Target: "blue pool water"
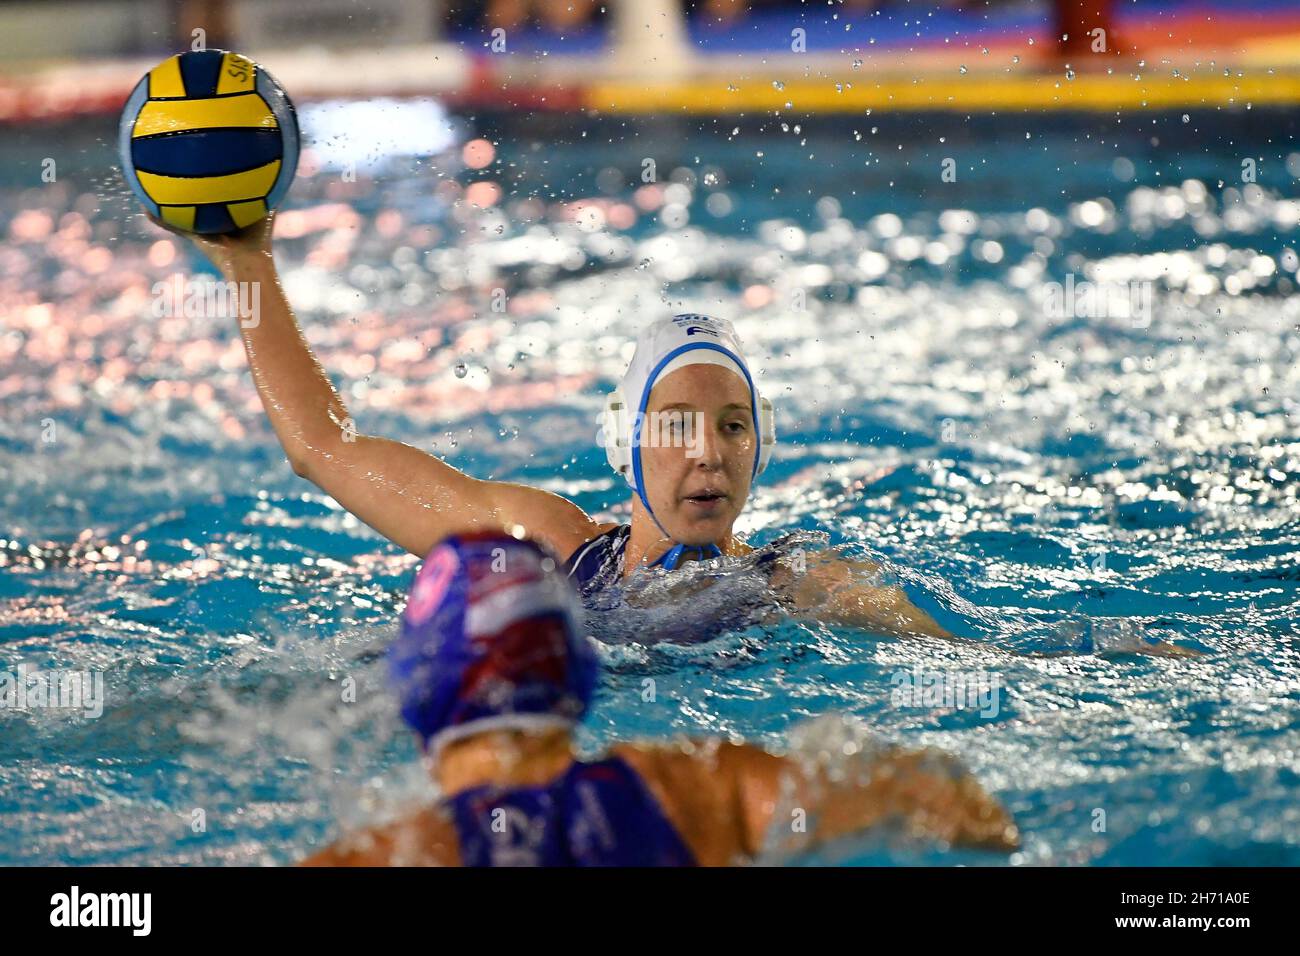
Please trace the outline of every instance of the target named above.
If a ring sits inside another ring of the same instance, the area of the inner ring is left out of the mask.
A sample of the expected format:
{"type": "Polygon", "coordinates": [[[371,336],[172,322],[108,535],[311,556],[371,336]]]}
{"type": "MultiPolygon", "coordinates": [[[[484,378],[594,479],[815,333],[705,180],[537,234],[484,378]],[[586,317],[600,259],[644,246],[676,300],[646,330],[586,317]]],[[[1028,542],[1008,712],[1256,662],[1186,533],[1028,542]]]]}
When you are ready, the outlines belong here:
{"type": "MultiPolygon", "coordinates": [[[[582,747],[643,735],[724,734],[817,752],[857,733],[954,752],[1013,810],[1025,839],[1012,864],[1300,864],[1300,656],[1297,645],[1300,300],[1295,297],[1300,196],[1294,115],[1257,109],[1079,119],[916,117],[652,120],[454,118],[447,152],[373,166],[344,183],[320,141],[281,217],[277,257],[304,330],[364,430],[428,448],[474,475],[532,483],[567,495],[601,518],[626,517],[629,494],[594,444],[601,393],[617,380],[642,317],[671,308],[733,317],[776,409],[780,447],[738,527],[757,544],[799,528],[855,555],[873,555],[944,621],[981,641],[966,647],[903,642],[800,621],[757,626],[694,643],[643,639],[707,624],[709,599],[672,612],[643,607],[599,618],[606,670],[582,747]],[[898,673],[995,674],[1001,690],[996,713],[893,702],[898,673]],[[1044,303],[1067,276],[1151,290],[1150,314],[1060,314],[1044,303]],[[1208,652],[1186,660],[1126,654],[1145,633],[1208,652]],[[497,143],[496,161],[480,171],[460,167],[460,142],[479,135],[497,143]],[[1063,654],[1089,621],[1101,652],[1063,654]],[[639,182],[644,158],[656,159],[657,185],[639,182]],[[1241,183],[1242,159],[1256,160],[1258,182],[1241,183]],[[507,290],[508,312],[491,311],[495,288],[507,290]],[[955,159],[956,182],[941,180],[943,159],[955,159]]],[[[153,316],[154,287],[195,260],[143,224],[113,169],[111,122],[23,129],[0,147],[0,509],[0,670],[28,665],[103,671],[107,698],[100,718],[0,710],[0,821],[7,832],[0,863],[265,863],[292,862],[345,826],[381,817],[423,792],[417,756],[383,688],[382,657],[415,565],[290,471],[257,403],[232,318],[153,316]],[[59,158],[58,182],[40,182],[41,158],[59,158]]],[[[803,862],[1006,862],[894,840],[840,845],[803,862]]]]}

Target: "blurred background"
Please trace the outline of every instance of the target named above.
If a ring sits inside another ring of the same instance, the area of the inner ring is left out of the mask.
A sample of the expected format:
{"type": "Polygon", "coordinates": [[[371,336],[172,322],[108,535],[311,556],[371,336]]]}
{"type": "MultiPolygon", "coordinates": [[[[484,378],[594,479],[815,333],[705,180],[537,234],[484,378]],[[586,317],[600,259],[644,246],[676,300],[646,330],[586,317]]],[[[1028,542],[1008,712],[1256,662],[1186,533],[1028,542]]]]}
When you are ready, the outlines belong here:
{"type": "MultiPolygon", "coordinates": [[[[1292,0],[725,2],[326,0],[2,0],[0,33],[0,663],[104,670],[109,700],[100,720],[0,712],[0,817],[26,839],[0,844],[0,863],[280,863],[419,787],[415,755],[383,692],[382,657],[417,559],[387,544],[290,470],[257,400],[233,317],[203,308],[158,313],[163,289],[214,277],[189,244],[148,224],[117,169],[117,117],[131,87],[160,60],[200,44],[249,54],[284,86],[297,106],[306,148],[275,228],[279,272],[306,335],[364,431],[410,442],[479,477],[527,482],[568,496],[600,520],[627,520],[629,495],[595,444],[597,417],[646,315],[695,310],[734,319],[777,414],[778,448],[736,529],[760,545],[793,528],[882,562],[943,622],[1012,649],[1055,649],[1082,618],[1105,621],[1111,656],[990,658],[980,647],[933,649],[800,622],[741,629],[701,646],[649,641],[754,597],[739,575],[670,614],[629,606],[595,618],[607,667],[584,746],[642,734],[719,733],[782,741],[794,723],[830,713],[855,714],[888,739],[957,752],[1017,815],[1027,846],[1011,863],[1300,864],[1300,439],[1300,187],[1300,6],[1292,0]],[[998,669],[1007,692],[996,721],[960,709],[891,707],[890,674],[910,668],[998,669]],[[1123,656],[1141,633],[1212,651],[1194,662],[1123,656]],[[1049,309],[1064,284],[1087,282],[1123,295],[1049,309]],[[343,675],[362,688],[355,706],[339,702],[343,675]],[[658,680],[659,704],[641,700],[645,676],[658,680]],[[192,808],[207,809],[208,831],[191,829],[192,808]]],[[[952,855],[864,850],[864,861],[954,862],[952,855]]]]}
{"type": "Polygon", "coordinates": [[[832,96],[822,87],[799,98],[800,109],[852,111],[864,105],[951,108],[1006,106],[1138,104],[1138,89],[1107,72],[1121,58],[1146,62],[1142,91],[1149,99],[1226,102],[1221,66],[1260,72],[1238,77],[1252,90],[1268,75],[1285,89],[1259,92],[1262,98],[1295,100],[1295,71],[1300,64],[1300,8],[1288,0],[841,0],[826,4],[783,0],[607,0],[94,0],[3,0],[0,39],[0,119],[64,115],[110,109],[151,62],[197,43],[234,48],[269,64],[300,101],[324,95],[438,95],[478,106],[524,105],[541,110],[735,109],[781,106],[768,78],[797,63],[805,83],[819,78],[840,85],[832,96]],[[1093,76],[1053,94],[1026,82],[1037,71],[1065,74],[1108,75],[1109,84],[1093,76]],[[870,84],[883,76],[907,82],[873,99],[870,84]],[[736,89],[711,89],[706,78],[724,74],[736,89]],[[635,78],[633,91],[616,85],[635,78]]]}

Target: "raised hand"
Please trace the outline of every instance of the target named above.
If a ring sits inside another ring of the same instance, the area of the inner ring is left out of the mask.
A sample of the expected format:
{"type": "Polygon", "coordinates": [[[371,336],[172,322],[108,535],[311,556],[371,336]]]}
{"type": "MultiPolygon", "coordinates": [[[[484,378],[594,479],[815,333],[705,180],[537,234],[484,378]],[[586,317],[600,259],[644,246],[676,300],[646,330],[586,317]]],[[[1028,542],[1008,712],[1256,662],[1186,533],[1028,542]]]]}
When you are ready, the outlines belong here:
{"type": "Polygon", "coordinates": [[[148,216],[154,224],[172,233],[190,240],[223,275],[229,277],[237,273],[247,265],[262,259],[270,260],[275,210],[264,218],[232,233],[217,235],[204,235],[180,229],[152,216],[148,216]]]}

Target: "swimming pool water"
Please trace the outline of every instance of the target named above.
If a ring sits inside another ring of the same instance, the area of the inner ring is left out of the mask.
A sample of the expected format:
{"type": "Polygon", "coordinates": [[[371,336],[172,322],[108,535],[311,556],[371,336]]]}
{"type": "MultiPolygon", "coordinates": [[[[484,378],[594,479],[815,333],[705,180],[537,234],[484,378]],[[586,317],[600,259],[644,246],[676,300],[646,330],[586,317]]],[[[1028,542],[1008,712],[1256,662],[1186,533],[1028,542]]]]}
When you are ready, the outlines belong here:
{"type": "MultiPolygon", "coordinates": [[[[885,739],[957,753],[1016,815],[1026,842],[1012,864],[1300,864],[1300,673],[1296,639],[1300,309],[1295,294],[1300,162],[1293,114],[1257,110],[1089,118],[898,117],[658,120],[458,117],[456,136],[490,138],[497,158],[481,171],[461,168],[459,145],[443,156],[392,160],[351,182],[309,160],[280,219],[277,259],[301,323],[363,430],[429,448],[474,475],[540,484],[607,518],[626,515],[628,492],[594,444],[601,395],[621,374],[641,319],[666,309],[714,312],[734,319],[777,411],[778,449],[738,527],[758,543],[795,528],[884,561],[940,616],[986,646],[932,646],[793,621],[690,643],[636,641],[649,613],[604,619],[607,670],[581,744],[682,733],[735,735],[779,745],[812,718],[809,747],[834,746],[842,713],[885,739]],[[998,675],[998,713],[891,703],[894,675],[915,670],[998,675]],[[1150,314],[1054,314],[1044,296],[1069,277],[1151,289],[1150,314]],[[1153,634],[1209,653],[1177,661],[1122,653],[1030,655],[1064,646],[1088,618],[1104,633],[1153,634]],[[1255,159],[1257,183],[1241,182],[1242,159],[1255,159]],[[492,312],[492,289],[505,289],[508,312],[492,312]],[[655,159],[657,183],[641,183],[644,159],[655,159]]],[[[104,671],[107,703],[99,719],[0,710],[0,821],[25,838],[0,845],[0,863],[280,863],[421,793],[420,766],[383,687],[382,658],[415,564],[291,473],[257,403],[232,318],[152,315],[155,285],[197,260],[142,223],[113,169],[111,122],[20,129],[2,148],[0,272],[0,670],[28,664],[104,671]],[[40,183],[40,160],[59,158],[58,182],[40,183]]],[[[811,862],[1003,862],[914,845],[863,841],[817,854],[811,862]]]]}

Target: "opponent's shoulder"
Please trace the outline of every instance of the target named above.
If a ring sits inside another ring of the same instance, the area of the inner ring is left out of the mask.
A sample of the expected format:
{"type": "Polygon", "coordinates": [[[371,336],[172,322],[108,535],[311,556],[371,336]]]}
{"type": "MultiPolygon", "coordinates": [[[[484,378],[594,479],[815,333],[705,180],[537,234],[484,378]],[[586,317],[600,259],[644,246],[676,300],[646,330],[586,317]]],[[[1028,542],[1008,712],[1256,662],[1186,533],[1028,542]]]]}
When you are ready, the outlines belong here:
{"type": "Polygon", "coordinates": [[[745,792],[756,767],[780,760],[758,747],[712,739],[685,739],[666,743],[617,745],[609,751],[636,771],[680,835],[688,842],[700,863],[707,865],[730,865],[751,855],[754,849],[747,813],[745,792]]]}
{"type": "Polygon", "coordinates": [[[761,747],[750,743],[735,743],[719,738],[699,738],[681,737],[666,741],[642,741],[618,743],[610,747],[609,753],[640,769],[644,767],[655,772],[719,773],[730,772],[755,760],[777,759],[761,747]]]}

